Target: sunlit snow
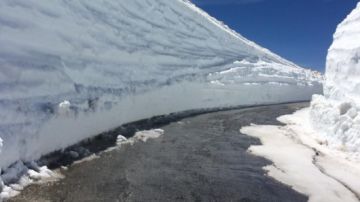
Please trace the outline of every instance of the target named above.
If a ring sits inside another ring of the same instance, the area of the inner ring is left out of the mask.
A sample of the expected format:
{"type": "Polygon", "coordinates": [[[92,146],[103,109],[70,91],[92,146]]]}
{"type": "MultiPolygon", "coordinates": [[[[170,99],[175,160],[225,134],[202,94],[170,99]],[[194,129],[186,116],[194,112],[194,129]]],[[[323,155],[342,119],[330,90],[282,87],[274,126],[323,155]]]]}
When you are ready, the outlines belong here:
{"type": "Polygon", "coordinates": [[[0,4],[0,128],[0,136],[3,140],[0,167],[4,168],[18,160],[29,161],[34,160],[52,151],[64,148],[85,139],[128,122],[163,114],[194,109],[309,100],[312,94],[321,91],[320,76],[309,70],[305,70],[246,39],[193,5],[189,1],[175,0],[120,0],[88,1],[76,0],[72,1],[60,0],[49,1],[23,0],[2,0],[0,4]],[[236,73],[220,74],[230,70],[236,73]]]}
{"type": "Polygon", "coordinates": [[[249,151],[257,155],[263,156],[273,161],[274,165],[264,167],[272,177],[291,186],[296,190],[309,196],[311,201],[325,202],[334,201],[359,201],[360,195],[360,107],[360,62],[359,58],[360,52],[360,2],[352,13],[339,25],[334,36],[334,42],[328,51],[324,95],[314,95],[310,107],[298,111],[291,115],[282,116],[277,119],[286,126],[251,126],[242,128],[240,132],[259,138],[264,145],[251,147],[249,151]]]}

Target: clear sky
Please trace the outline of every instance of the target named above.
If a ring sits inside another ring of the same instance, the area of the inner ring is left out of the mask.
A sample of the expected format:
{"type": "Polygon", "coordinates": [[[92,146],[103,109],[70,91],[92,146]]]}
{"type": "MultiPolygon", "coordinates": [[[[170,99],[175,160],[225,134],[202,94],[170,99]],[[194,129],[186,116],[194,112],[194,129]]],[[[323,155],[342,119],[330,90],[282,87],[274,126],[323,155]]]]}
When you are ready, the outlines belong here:
{"type": "Polygon", "coordinates": [[[327,51],[332,42],[332,37],[337,25],[354,9],[359,0],[193,0],[193,2],[213,16],[222,21],[233,29],[237,31],[245,37],[274,52],[285,58],[294,62],[302,66],[307,67],[324,72],[327,51]]]}

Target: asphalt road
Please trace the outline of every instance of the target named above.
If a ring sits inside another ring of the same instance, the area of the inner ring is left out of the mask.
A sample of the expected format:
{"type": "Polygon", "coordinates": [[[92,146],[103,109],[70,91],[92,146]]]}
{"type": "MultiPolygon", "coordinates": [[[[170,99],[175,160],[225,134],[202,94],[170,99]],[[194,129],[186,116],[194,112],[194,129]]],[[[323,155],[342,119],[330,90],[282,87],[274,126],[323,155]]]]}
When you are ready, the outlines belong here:
{"type": "Polygon", "coordinates": [[[229,202],[234,201],[245,202],[260,201],[264,202],[299,201],[307,201],[307,197],[298,193],[287,186],[268,177],[261,168],[272,163],[265,159],[254,156],[246,152],[249,146],[260,144],[259,140],[247,136],[239,132],[240,127],[253,123],[260,124],[278,124],[276,118],[280,115],[287,114],[307,105],[306,103],[267,106],[211,113],[183,119],[179,122],[173,123],[164,127],[165,133],[162,137],[144,143],[140,142],[133,145],[126,145],[117,150],[101,154],[101,158],[70,166],[63,174],[67,177],[61,181],[40,185],[33,185],[27,188],[17,197],[10,201],[126,201],[142,202],[161,201],[220,201],[229,202]]]}

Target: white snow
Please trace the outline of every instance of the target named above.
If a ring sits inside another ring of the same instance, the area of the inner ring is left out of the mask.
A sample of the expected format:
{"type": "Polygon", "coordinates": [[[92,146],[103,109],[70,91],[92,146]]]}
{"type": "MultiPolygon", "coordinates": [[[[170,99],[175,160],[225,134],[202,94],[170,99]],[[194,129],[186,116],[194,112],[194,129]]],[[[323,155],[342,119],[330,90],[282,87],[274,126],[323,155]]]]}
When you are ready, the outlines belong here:
{"type": "Polygon", "coordinates": [[[252,146],[248,151],[271,160],[275,163],[264,168],[268,174],[278,180],[291,186],[296,190],[309,196],[311,201],[315,202],[348,201],[360,201],[360,97],[360,2],[356,8],[338,27],[334,37],[334,41],[328,52],[324,95],[314,95],[310,107],[298,111],[291,115],[282,116],[277,119],[286,126],[251,126],[242,128],[240,132],[259,138],[264,145],[252,146]]]}
{"type": "Polygon", "coordinates": [[[351,101],[347,99],[340,101],[334,100],[330,98],[328,99],[323,96],[319,96],[315,95],[317,96],[313,96],[309,113],[310,113],[309,119],[311,120],[311,125],[317,132],[319,136],[327,141],[329,147],[346,151],[355,155],[360,152],[360,116],[358,116],[359,110],[359,104],[351,101]]]}
{"type": "MultiPolygon", "coordinates": [[[[18,161],[6,170],[0,179],[4,179],[4,182],[0,181],[0,201],[13,197],[17,195],[27,186],[31,184],[40,183],[62,179],[64,177],[56,171],[51,171],[45,166],[40,167],[34,162],[30,162],[29,165],[24,165],[23,161],[18,161]],[[5,181],[7,185],[3,185],[5,181]]],[[[165,133],[163,129],[154,129],[141,131],[136,132],[134,136],[128,139],[122,135],[118,135],[117,140],[117,146],[112,148],[107,149],[105,152],[108,152],[120,148],[121,145],[126,144],[133,144],[139,141],[146,142],[150,139],[155,139],[161,137],[165,133]]],[[[74,164],[77,164],[93,160],[99,158],[99,155],[93,154],[85,158],[74,162],[74,164]]],[[[62,167],[63,170],[67,170],[67,167],[62,167]]]]}
{"type": "Polygon", "coordinates": [[[256,60],[250,61],[245,59],[240,61],[236,61],[231,65],[229,65],[229,69],[211,74],[210,76],[210,80],[215,81],[224,85],[229,85],[234,84],[239,85],[243,85],[244,83],[259,84],[265,87],[265,86],[270,84],[277,85],[302,86],[308,86],[315,85],[319,80],[322,76],[320,73],[316,72],[309,71],[305,69],[296,67],[288,66],[288,65],[272,61],[256,60]]]}
{"type": "MultiPolygon", "coordinates": [[[[133,145],[135,143],[139,141],[146,142],[150,139],[155,139],[161,137],[166,132],[162,129],[151,129],[153,130],[148,130],[140,131],[136,132],[134,136],[128,139],[121,135],[118,136],[117,141],[117,146],[120,146],[124,144],[129,144],[133,145]]],[[[108,151],[110,151],[117,148],[115,147],[116,148],[112,148],[108,151]]]]}
{"type": "Polygon", "coordinates": [[[153,129],[155,130],[142,131],[138,132],[134,135],[134,139],[141,140],[139,141],[147,142],[147,140],[152,139],[158,138],[164,134],[164,130],[160,129],[153,129]]]}
{"type": "Polygon", "coordinates": [[[69,115],[70,112],[71,114],[71,108],[70,110],[71,103],[69,101],[65,100],[66,101],[61,102],[59,105],[58,111],[59,115],[69,115]]]}
{"type": "Polygon", "coordinates": [[[311,116],[309,107],[304,109],[300,110],[291,115],[282,116],[278,118],[279,121],[287,125],[282,128],[285,130],[298,140],[301,143],[305,145],[318,151],[321,155],[317,157],[317,165],[325,171],[329,175],[336,179],[348,187],[360,197],[360,157],[359,153],[349,152],[341,146],[337,148],[331,147],[328,138],[320,134],[312,125],[310,117],[311,116]]]}
{"type": "Polygon", "coordinates": [[[290,126],[274,126],[268,125],[260,126],[255,125],[247,127],[243,127],[240,132],[260,139],[263,145],[249,147],[249,152],[266,158],[273,161],[273,165],[266,166],[264,169],[268,172],[268,175],[284,183],[289,185],[294,189],[299,192],[309,196],[309,202],[358,202],[357,194],[360,193],[360,188],[358,180],[360,176],[359,167],[353,165],[346,162],[340,161],[327,153],[322,153],[309,146],[299,138],[298,134],[303,134],[303,130],[297,126],[293,128],[290,126]],[[297,132],[292,131],[297,129],[297,132]]]}
{"type": "Polygon", "coordinates": [[[24,165],[20,160],[6,170],[4,174],[1,176],[4,181],[6,185],[2,184],[2,188],[0,191],[0,201],[13,197],[17,195],[27,186],[31,184],[39,183],[43,183],[56,180],[63,178],[62,175],[54,171],[49,170],[46,166],[40,167],[34,162],[30,162],[29,165],[24,165]]]}
{"type": "Polygon", "coordinates": [[[314,96],[311,104],[310,117],[312,126],[328,143],[330,147],[354,153],[360,153],[360,63],[360,2],[357,6],[338,27],[334,36],[334,41],[328,52],[326,72],[326,80],[324,84],[324,96],[314,96]]]}
{"type": "Polygon", "coordinates": [[[122,135],[118,135],[117,138],[116,144],[119,145],[120,145],[126,141],[127,141],[127,138],[122,135]]]}
{"type": "Polygon", "coordinates": [[[246,39],[185,0],[116,0],[87,1],[79,0],[68,1],[64,0],[45,1],[29,0],[1,0],[0,8],[0,137],[3,141],[0,157],[0,168],[4,169],[19,160],[29,162],[55,150],[60,150],[80,141],[125,123],[164,114],[194,109],[247,105],[307,100],[316,92],[321,92],[321,76],[309,70],[305,70],[246,39]]]}
{"type": "Polygon", "coordinates": [[[338,25],[336,32],[334,35],[334,40],[328,52],[326,72],[325,94],[326,98],[342,101],[346,99],[350,100],[356,103],[360,102],[360,27],[360,3],[358,3],[357,7],[350,13],[342,23],[338,25]]]}

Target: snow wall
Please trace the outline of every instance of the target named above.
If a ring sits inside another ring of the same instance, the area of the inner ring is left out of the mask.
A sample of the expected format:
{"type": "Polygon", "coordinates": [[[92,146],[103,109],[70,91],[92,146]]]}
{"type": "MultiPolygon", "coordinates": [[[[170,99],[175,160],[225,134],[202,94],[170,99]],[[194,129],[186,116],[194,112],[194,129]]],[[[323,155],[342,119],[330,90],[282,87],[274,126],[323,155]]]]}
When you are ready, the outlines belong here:
{"type": "Polygon", "coordinates": [[[34,0],[0,0],[0,138],[2,142],[0,158],[0,168],[4,168],[17,161],[28,161],[36,159],[47,153],[64,148],[80,141],[128,122],[159,115],[186,110],[195,109],[284,102],[310,99],[312,94],[321,92],[322,86],[318,81],[322,79],[318,73],[303,69],[244,38],[196,7],[187,0],[100,0],[96,1],[66,0],[39,1],[34,0]]]}
{"type": "Polygon", "coordinates": [[[325,75],[326,79],[324,86],[324,96],[314,96],[311,107],[311,117],[314,128],[318,130],[328,141],[330,145],[339,149],[351,152],[360,152],[360,61],[360,2],[347,18],[342,23],[338,25],[336,32],[334,35],[334,41],[328,51],[326,73],[325,75]]]}

